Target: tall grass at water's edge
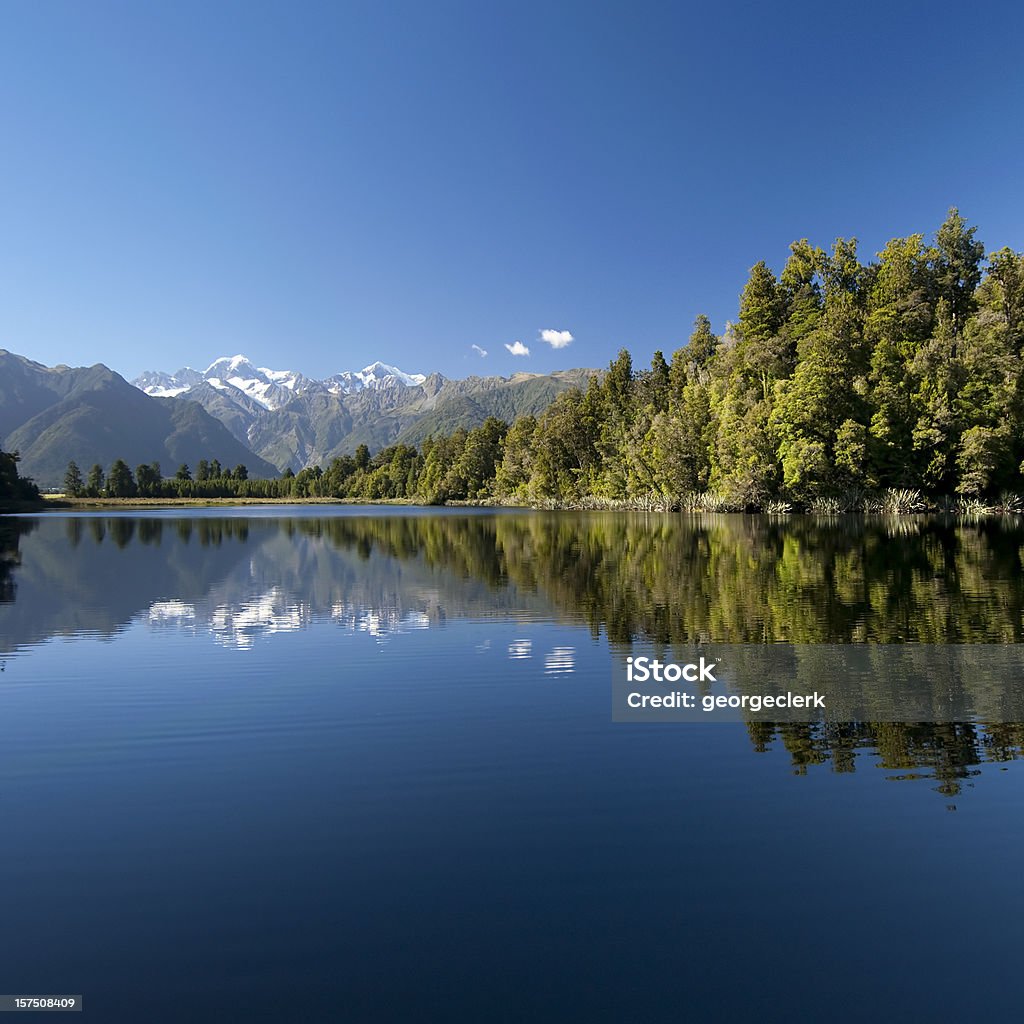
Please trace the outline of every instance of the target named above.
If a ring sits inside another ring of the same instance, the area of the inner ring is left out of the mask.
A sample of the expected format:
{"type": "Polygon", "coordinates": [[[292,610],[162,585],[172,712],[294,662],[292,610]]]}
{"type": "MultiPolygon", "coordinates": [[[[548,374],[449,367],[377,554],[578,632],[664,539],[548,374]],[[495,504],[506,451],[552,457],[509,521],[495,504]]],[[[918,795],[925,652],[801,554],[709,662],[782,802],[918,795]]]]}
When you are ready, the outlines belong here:
{"type": "Polygon", "coordinates": [[[745,512],[778,515],[801,513],[830,516],[860,514],[894,516],[937,512],[965,517],[975,517],[1024,514],[1024,496],[1006,491],[997,498],[956,496],[930,500],[915,488],[891,488],[880,492],[853,491],[840,495],[817,497],[802,503],[779,498],[766,499],[762,502],[741,502],[714,491],[692,492],[678,496],[649,493],[623,499],[588,496],[572,500],[544,499],[531,503],[533,507],[544,509],[610,510],[631,510],[657,512],[728,513],[745,512]]]}

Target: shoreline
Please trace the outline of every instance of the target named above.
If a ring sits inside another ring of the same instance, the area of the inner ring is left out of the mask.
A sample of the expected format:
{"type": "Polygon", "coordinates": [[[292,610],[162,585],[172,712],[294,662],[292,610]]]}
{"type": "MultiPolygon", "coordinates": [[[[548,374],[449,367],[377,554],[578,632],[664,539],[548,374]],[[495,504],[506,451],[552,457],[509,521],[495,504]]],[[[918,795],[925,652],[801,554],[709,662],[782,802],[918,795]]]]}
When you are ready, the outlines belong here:
{"type": "Polygon", "coordinates": [[[254,506],[295,505],[408,507],[423,508],[498,508],[529,511],[567,511],[642,512],[662,514],[733,514],[779,518],[803,515],[824,518],[847,517],[891,517],[946,515],[958,518],[986,518],[1019,516],[1024,513],[1016,507],[1001,503],[989,504],[981,500],[948,498],[901,507],[820,508],[774,507],[747,509],[714,506],[709,503],[672,502],[668,500],[587,498],[576,502],[550,500],[529,504],[518,504],[490,499],[452,501],[439,504],[430,504],[402,498],[372,499],[321,497],[258,498],[254,497],[186,498],[67,498],[62,495],[43,495],[39,502],[21,502],[0,506],[1,515],[25,515],[44,514],[51,511],[153,510],[175,508],[224,508],[254,506]]]}
{"type": "Polygon", "coordinates": [[[265,498],[239,497],[207,498],[67,498],[63,496],[45,496],[40,504],[32,506],[32,511],[70,510],[135,509],[151,509],[185,507],[230,507],[264,505],[370,505],[413,506],[415,502],[405,499],[388,499],[370,500],[343,498],[313,497],[265,498]]]}

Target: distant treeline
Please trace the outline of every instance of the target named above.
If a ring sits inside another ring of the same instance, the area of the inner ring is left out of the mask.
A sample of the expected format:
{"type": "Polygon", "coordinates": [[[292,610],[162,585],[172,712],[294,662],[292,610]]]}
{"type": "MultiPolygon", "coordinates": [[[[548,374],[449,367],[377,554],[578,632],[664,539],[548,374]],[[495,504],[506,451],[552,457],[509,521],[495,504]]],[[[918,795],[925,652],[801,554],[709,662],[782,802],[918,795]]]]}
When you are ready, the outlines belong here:
{"type": "MultiPolygon", "coordinates": [[[[194,477],[189,465],[185,464],[179,466],[174,477],[164,478],[159,462],[138,465],[134,472],[124,460],[117,458],[106,473],[100,464],[93,465],[85,478],[75,460],[69,463],[64,480],[64,494],[71,497],[114,498],[232,497],[242,495],[241,485],[251,486],[257,489],[264,485],[272,487],[279,483],[275,480],[249,480],[247,466],[240,464],[233,468],[222,467],[218,460],[199,460],[194,477]]],[[[277,495],[255,493],[251,496],[273,497],[277,495]]]]}
{"type": "Polygon", "coordinates": [[[891,240],[873,263],[859,262],[855,239],[839,239],[828,253],[804,240],[795,242],[779,277],[762,261],[754,266],[741,297],[738,321],[718,337],[706,316],[698,316],[690,340],[667,360],[659,350],[648,369],[636,370],[626,349],[586,388],[562,392],[542,415],[519,418],[511,426],[491,417],[480,427],[425,441],[420,449],[398,444],[371,456],[364,445],[353,455],[274,480],[254,480],[211,463],[207,475],[180,469],[174,479],[115,463],[105,481],[95,467],[81,493],[162,496],[316,497],[406,499],[427,503],[485,500],[524,504],[627,503],[652,507],[785,511],[789,509],[915,511],[944,499],[968,508],[1019,511],[1024,453],[1024,379],[1020,355],[1024,338],[1024,255],[1005,248],[989,255],[954,208],[929,245],[920,234],[891,240]]]}

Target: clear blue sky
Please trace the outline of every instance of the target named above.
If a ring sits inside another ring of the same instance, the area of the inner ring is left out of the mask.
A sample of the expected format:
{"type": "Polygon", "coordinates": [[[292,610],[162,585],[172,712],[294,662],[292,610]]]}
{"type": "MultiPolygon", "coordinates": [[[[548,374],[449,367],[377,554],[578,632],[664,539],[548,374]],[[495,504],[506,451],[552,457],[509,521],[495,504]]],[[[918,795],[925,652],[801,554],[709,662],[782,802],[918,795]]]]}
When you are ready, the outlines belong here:
{"type": "Polygon", "coordinates": [[[603,365],[624,345],[640,363],[685,341],[695,314],[706,311],[719,331],[732,316],[749,267],[762,257],[778,269],[795,237],[827,245],[836,235],[857,235],[867,256],[895,235],[934,231],[950,205],[958,205],[989,248],[1024,246],[1024,6],[1016,2],[804,4],[542,2],[188,3],[5,1],[0,16],[0,346],[49,364],[104,362],[128,376],[244,352],[259,364],[321,376],[380,358],[412,371],[439,370],[450,376],[603,365]],[[537,338],[542,329],[569,330],[576,340],[557,351],[537,338]],[[503,347],[519,340],[532,352],[518,359],[503,347]]]}

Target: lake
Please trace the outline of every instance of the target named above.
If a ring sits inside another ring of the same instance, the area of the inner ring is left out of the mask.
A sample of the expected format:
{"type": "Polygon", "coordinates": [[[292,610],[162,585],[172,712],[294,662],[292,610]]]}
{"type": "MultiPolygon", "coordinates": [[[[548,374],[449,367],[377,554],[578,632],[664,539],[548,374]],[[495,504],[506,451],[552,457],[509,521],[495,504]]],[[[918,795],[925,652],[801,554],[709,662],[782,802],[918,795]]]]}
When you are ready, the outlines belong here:
{"type": "Polygon", "coordinates": [[[751,517],[275,506],[0,518],[0,892],[0,993],[82,993],[89,1018],[102,1021],[407,1021],[946,1020],[1019,1015],[1018,965],[1024,930],[1020,853],[1024,827],[1021,724],[613,724],[610,713],[611,657],[634,643],[1024,643],[1024,527],[1020,519],[751,517]]]}

